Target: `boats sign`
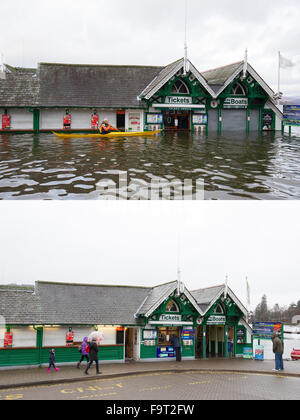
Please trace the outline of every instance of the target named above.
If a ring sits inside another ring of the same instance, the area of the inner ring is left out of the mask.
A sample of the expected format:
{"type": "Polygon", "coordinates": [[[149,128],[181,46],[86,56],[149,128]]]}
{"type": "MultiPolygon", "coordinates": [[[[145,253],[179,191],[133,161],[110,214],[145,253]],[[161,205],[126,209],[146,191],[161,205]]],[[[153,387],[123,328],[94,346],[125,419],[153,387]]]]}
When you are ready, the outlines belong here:
{"type": "Polygon", "coordinates": [[[210,316],[207,321],[207,325],[225,325],[226,321],[226,317],[225,316],[221,316],[213,315],[215,316],[210,316]]]}
{"type": "Polygon", "coordinates": [[[242,98],[232,97],[228,97],[230,98],[226,98],[224,102],[224,108],[241,108],[246,109],[248,106],[248,98],[242,98]]]}

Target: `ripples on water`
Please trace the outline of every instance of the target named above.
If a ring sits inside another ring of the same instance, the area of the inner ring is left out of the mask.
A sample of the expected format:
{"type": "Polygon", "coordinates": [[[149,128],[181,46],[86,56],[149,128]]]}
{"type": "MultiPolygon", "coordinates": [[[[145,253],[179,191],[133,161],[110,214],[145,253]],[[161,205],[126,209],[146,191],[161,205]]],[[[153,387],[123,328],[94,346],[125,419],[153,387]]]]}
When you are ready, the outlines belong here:
{"type": "MultiPolygon", "coordinates": [[[[95,184],[104,179],[114,181],[118,187],[120,171],[127,171],[127,182],[133,191],[138,192],[139,187],[148,185],[153,179],[169,182],[176,178],[182,182],[185,178],[193,180],[193,185],[199,177],[205,180],[205,199],[300,199],[300,137],[289,137],[280,133],[265,133],[252,135],[242,138],[239,134],[208,135],[185,133],[165,133],[154,138],[148,137],[126,138],[115,140],[103,139],[57,139],[54,135],[41,133],[37,136],[30,134],[6,134],[0,134],[0,199],[100,199],[101,195],[95,184]]],[[[136,193],[135,198],[146,198],[136,193]]]]}

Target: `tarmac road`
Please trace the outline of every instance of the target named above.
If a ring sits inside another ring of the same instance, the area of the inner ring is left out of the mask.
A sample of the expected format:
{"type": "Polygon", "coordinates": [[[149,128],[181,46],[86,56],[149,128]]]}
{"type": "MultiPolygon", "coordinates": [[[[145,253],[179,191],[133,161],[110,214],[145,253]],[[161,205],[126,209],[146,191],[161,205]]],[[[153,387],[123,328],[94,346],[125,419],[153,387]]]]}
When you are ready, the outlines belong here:
{"type": "Polygon", "coordinates": [[[151,404],[155,404],[155,402],[171,400],[176,401],[213,400],[300,400],[300,378],[282,376],[278,374],[274,376],[265,374],[230,372],[172,372],[164,371],[162,372],[152,372],[114,378],[104,378],[92,376],[90,381],[77,382],[61,384],[43,385],[5,390],[0,390],[0,400],[106,400],[134,400],[136,406],[141,401],[151,400],[151,404]]]}

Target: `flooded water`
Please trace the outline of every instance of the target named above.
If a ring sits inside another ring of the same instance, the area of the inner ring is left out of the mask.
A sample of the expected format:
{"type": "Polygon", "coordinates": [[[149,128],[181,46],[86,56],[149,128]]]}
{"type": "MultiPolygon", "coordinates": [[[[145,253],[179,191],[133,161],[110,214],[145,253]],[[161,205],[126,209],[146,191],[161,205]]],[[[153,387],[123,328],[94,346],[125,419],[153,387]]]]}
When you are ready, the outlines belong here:
{"type": "Polygon", "coordinates": [[[166,133],[153,137],[129,137],[116,140],[79,138],[69,139],[58,139],[52,134],[6,134],[0,134],[0,199],[104,199],[103,191],[97,187],[104,180],[113,182],[118,186],[120,171],[126,171],[129,190],[134,191],[128,198],[143,199],[143,194],[136,189],[136,185],[147,185],[154,180],[168,183],[175,179],[182,182],[187,179],[193,181],[193,188],[198,179],[204,180],[204,199],[300,199],[300,137],[284,135],[280,133],[264,133],[242,137],[238,134],[209,135],[185,133],[166,133]]]}

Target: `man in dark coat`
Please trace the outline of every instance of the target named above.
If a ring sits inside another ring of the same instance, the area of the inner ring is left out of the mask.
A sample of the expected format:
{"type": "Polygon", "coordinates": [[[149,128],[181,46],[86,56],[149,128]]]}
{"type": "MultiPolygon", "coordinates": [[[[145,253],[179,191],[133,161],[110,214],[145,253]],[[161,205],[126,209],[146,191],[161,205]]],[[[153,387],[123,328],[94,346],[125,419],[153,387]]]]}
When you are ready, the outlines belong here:
{"type": "Polygon", "coordinates": [[[177,335],[173,334],[171,337],[171,339],[170,341],[173,348],[174,346],[176,356],[176,360],[177,362],[181,362],[181,348],[180,341],[177,335]]]}
{"type": "Polygon", "coordinates": [[[90,361],[85,371],[85,374],[88,374],[88,371],[91,366],[94,361],[96,365],[96,372],[97,374],[101,374],[100,370],[99,372],[98,352],[99,351],[97,343],[95,337],[89,344],[89,349],[90,349],[89,353],[90,357],[90,361]]]}
{"type": "Polygon", "coordinates": [[[275,369],[272,369],[276,371],[283,370],[284,370],[283,361],[283,357],[284,345],[279,335],[279,334],[274,333],[272,336],[273,348],[273,353],[275,353],[275,369]]]}

